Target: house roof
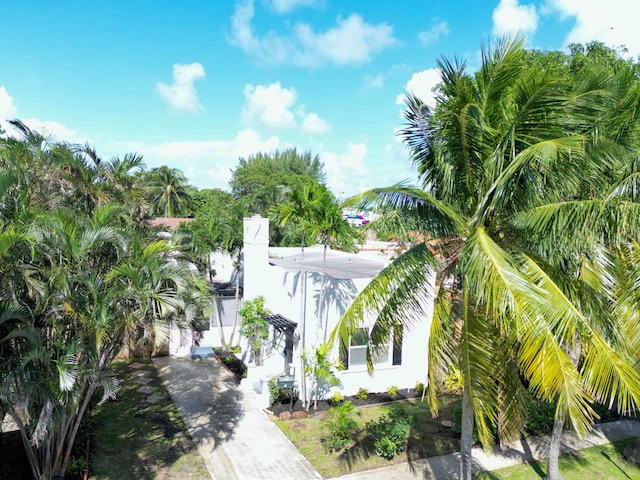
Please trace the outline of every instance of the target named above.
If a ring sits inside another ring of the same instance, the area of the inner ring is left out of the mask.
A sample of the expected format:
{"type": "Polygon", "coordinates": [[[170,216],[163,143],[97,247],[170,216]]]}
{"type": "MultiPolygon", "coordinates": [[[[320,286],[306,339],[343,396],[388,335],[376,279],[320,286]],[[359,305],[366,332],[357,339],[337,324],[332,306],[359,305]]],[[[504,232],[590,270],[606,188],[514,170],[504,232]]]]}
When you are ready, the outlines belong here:
{"type": "MultiPolygon", "coordinates": [[[[373,278],[389,263],[388,259],[380,256],[375,252],[362,252],[355,254],[327,249],[325,268],[325,273],[333,278],[340,279],[373,278]]],[[[272,248],[270,252],[269,264],[293,271],[300,271],[302,259],[299,248],[276,249],[272,248]]],[[[305,249],[304,262],[305,271],[321,273],[323,269],[323,248],[312,247],[305,249]]]]}
{"type": "Polygon", "coordinates": [[[272,314],[264,317],[264,319],[270,324],[274,326],[277,330],[282,331],[293,331],[298,324],[288,319],[280,314],[272,314]]]}
{"type": "Polygon", "coordinates": [[[180,223],[186,222],[190,222],[194,220],[193,218],[167,217],[157,217],[157,218],[145,220],[148,226],[154,227],[163,226],[168,228],[173,231],[177,230],[180,223]]]}

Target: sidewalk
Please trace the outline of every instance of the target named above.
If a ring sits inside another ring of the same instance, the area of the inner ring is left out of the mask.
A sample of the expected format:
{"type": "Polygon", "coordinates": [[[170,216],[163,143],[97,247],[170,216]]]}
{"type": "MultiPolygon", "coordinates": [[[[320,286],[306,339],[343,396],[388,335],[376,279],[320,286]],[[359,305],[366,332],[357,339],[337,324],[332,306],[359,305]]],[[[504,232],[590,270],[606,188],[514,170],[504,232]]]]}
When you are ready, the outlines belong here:
{"type": "Polygon", "coordinates": [[[288,439],[258,406],[254,392],[241,389],[231,375],[213,359],[190,360],[166,357],[152,359],[157,370],[188,428],[190,434],[195,441],[213,480],[309,480],[322,478],[288,439]]]}
{"type": "MultiPolygon", "coordinates": [[[[416,461],[410,464],[404,463],[367,471],[337,477],[342,480],[378,480],[433,479],[444,480],[459,477],[459,454],[455,453],[416,461]]],[[[482,448],[474,447],[472,454],[475,472],[480,471],[490,471],[546,458],[548,452],[549,438],[545,437],[527,437],[511,444],[505,450],[501,450],[497,446],[491,454],[487,454],[482,448]]],[[[581,441],[571,432],[564,431],[561,447],[561,453],[565,453],[632,437],[640,437],[640,421],[634,420],[620,420],[595,426],[589,435],[581,441]]]]}

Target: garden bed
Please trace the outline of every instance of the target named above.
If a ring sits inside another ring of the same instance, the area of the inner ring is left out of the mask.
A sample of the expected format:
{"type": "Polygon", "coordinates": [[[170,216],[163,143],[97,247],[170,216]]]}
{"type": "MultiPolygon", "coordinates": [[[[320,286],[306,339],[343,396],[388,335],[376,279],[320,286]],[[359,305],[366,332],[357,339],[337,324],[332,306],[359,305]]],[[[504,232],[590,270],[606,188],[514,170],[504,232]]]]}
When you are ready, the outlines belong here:
{"type": "Polygon", "coordinates": [[[234,377],[239,384],[247,375],[247,365],[240,359],[236,355],[233,351],[219,347],[215,347],[214,352],[219,363],[227,369],[234,377]]]}
{"type": "MultiPolygon", "coordinates": [[[[396,401],[421,399],[422,394],[412,389],[404,389],[398,391],[397,395],[392,395],[386,392],[368,393],[366,399],[355,396],[345,396],[343,401],[350,401],[355,406],[360,407],[391,403],[396,401]]],[[[289,399],[282,399],[280,402],[275,403],[267,410],[277,416],[284,411],[304,411],[305,409],[301,400],[297,399],[291,408],[289,399]]],[[[329,400],[318,400],[317,409],[314,409],[312,400],[308,413],[327,411],[337,404],[329,400]]]]}

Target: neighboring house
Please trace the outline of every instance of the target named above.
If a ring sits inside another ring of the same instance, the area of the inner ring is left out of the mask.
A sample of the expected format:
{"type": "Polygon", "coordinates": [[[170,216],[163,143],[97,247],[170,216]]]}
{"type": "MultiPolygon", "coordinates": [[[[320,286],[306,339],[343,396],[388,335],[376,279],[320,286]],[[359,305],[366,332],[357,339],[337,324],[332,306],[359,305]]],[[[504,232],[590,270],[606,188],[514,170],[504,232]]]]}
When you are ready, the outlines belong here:
{"type": "MultiPolygon", "coordinates": [[[[324,291],[321,299],[323,246],[304,248],[304,276],[301,272],[302,258],[300,248],[269,248],[269,220],[258,216],[244,219],[243,298],[250,301],[260,295],[265,296],[265,306],[273,313],[267,319],[272,326],[269,339],[264,349],[264,364],[259,367],[250,365],[248,378],[242,382],[263,396],[265,407],[268,402],[267,380],[286,371],[295,374],[297,387],[301,390],[300,356],[303,351],[309,352],[331,334],[332,330],[358,293],[389,263],[389,245],[380,243],[356,254],[331,250],[327,251],[324,291]],[[302,281],[306,292],[303,308],[301,292],[302,281]]],[[[432,309],[426,306],[427,317],[416,320],[410,331],[390,342],[387,352],[376,364],[374,374],[369,376],[365,363],[365,351],[371,323],[365,323],[359,333],[351,339],[348,350],[340,352],[337,344],[333,351],[334,358],[340,358],[346,368],[337,375],[341,382],[340,391],[345,395],[354,395],[361,387],[373,392],[385,391],[388,387],[413,388],[418,381],[426,383],[427,367],[427,345],[432,309]]],[[[226,334],[232,324],[235,311],[235,299],[224,299],[222,321],[226,334]]],[[[214,322],[209,332],[204,332],[200,345],[220,345],[214,322]]],[[[244,361],[251,361],[247,357],[249,349],[243,348],[244,361]]]]}

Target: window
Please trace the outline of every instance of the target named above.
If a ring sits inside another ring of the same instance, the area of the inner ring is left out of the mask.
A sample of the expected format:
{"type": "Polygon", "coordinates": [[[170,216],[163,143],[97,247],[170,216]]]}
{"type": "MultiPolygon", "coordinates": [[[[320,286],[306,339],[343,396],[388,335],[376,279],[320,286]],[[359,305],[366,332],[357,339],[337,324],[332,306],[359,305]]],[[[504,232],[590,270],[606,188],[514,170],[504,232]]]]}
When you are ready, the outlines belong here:
{"type": "MultiPolygon", "coordinates": [[[[350,339],[348,348],[341,344],[340,353],[340,359],[347,370],[352,369],[363,369],[366,365],[366,352],[370,339],[371,327],[358,328],[350,339]]],[[[379,351],[377,357],[374,362],[375,366],[394,365],[401,365],[402,361],[402,328],[397,328],[394,333],[392,342],[379,351]]]]}

